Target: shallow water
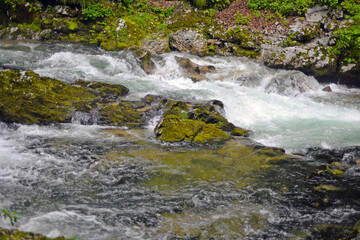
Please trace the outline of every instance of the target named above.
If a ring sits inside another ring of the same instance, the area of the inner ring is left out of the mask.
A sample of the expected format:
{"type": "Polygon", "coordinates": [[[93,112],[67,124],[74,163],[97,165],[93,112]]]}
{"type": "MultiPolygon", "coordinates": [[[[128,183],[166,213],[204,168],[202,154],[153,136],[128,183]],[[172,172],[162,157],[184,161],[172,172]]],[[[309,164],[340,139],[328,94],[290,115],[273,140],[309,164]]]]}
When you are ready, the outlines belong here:
{"type": "MultiPolygon", "coordinates": [[[[360,216],[359,168],[355,165],[342,169],[347,173],[340,178],[317,176],[318,172],[326,169],[326,161],[316,161],[309,157],[279,156],[261,148],[259,144],[239,138],[226,143],[198,145],[186,144],[164,144],[157,141],[153,133],[155,118],[145,129],[135,130],[118,129],[104,126],[84,126],[76,124],[65,124],[45,126],[6,125],[0,123],[0,206],[17,211],[20,219],[15,227],[25,231],[36,231],[51,237],[62,235],[84,239],[169,239],[173,238],[228,239],[283,239],[324,238],[329,231],[329,236],[349,236],[360,216]],[[316,185],[335,185],[341,190],[332,192],[315,190],[316,185]]],[[[175,99],[193,101],[217,99],[224,103],[227,118],[236,125],[252,130],[251,138],[264,145],[284,148],[288,154],[303,152],[309,147],[333,148],[360,145],[360,127],[359,90],[333,84],[331,93],[320,91],[324,87],[313,78],[296,71],[272,70],[244,58],[230,57],[207,57],[201,58],[181,53],[170,53],[153,56],[158,70],[152,75],[146,75],[140,67],[134,54],[128,51],[106,52],[95,48],[82,46],[15,42],[0,42],[0,66],[35,70],[39,75],[54,77],[70,83],[78,79],[92,80],[123,84],[130,89],[129,100],[137,100],[147,94],[157,94],[175,99]],[[199,64],[213,64],[218,71],[207,75],[208,80],[196,84],[184,77],[173,56],[185,56],[199,64]]],[[[0,219],[0,227],[12,227],[7,219],[0,219]]]]}

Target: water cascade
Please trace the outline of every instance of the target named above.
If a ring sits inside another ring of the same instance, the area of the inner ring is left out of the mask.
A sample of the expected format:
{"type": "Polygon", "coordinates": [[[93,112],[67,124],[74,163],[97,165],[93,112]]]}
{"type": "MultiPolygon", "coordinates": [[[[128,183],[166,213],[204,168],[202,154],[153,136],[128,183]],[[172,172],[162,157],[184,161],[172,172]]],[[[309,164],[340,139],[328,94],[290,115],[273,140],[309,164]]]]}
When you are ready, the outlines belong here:
{"type": "MultiPolygon", "coordinates": [[[[52,77],[71,83],[79,79],[123,84],[131,90],[126,100],[138,100],[148,94],[160,95],[172,99],[190,101],[206,101],[216,99],[223,102],[227,119],[236,125],[252,131],[246,149],[239,139],[220,144],[193,145],[189,144],[163,144],[156,139],[153,130],[158,120],[153,118],[145,129],[122,129],[96,125],[97,113],[75,113],[70,124],[59,124],[43,126],[0,123],[0,206],[17,211],[20,219],[15,227],[21,230],[39,232],[50,237],[64,236],[85,239],[167,239],[171,238],[228,239],[276,239],[324,236],[355,237],[360,218],[360,195],[359,166],[353,164],[360,156],[358,149],[348,151],[344,163],[351,165],[341,170],[346,174],[339,179],[329,177],[326,162],[320,158],[326,149],[360,146],[360,91],[331,83],[332,92],[321,91],[324,86],[311,77],[297,71],[273,70],[245,58],[216,56],[200,57],[175,52],[152,56],[156,66],[155,74],[148,75],[140,68],[136,55],[131,51],[109,52],[85,46],[0,41],[0,64],[1,68],[30,69],[42,76],[52,77]],[[215,66],[216,70],[206,75],[206,81],[195,82],[184,76],[173,56],[185,57],[198,64],[215,66]],[[271,154],[256,149],[261,145],[284,148],[289,157],[276,159],[271,154]],[[337,186],[334,191],[325,191],[325,186],[337,186]]],[[[0,219],[0,227],[12,228],[7,219],[0,219]]]]}

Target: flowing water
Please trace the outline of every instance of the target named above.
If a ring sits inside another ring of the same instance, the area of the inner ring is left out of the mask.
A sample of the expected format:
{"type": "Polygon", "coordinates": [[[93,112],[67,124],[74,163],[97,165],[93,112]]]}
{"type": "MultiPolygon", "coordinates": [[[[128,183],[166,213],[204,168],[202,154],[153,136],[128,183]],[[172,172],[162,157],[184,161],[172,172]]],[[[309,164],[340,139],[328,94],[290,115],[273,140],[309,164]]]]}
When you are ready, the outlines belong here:
{"type": "MultiPolygon", "coordinates": [[[[332,92],[320,91],[324,87],[313,78],[296,71],[273,70],[243,58],[233,57],[198,57],[175,52],[153,56],[156,66],[155,74],[146,75],[140,67],[136,56],[130,51],[108,52],[87,46],[16,42],[0,42],[0,65],[7,68],[30,69],[41,75],[56,78],[71,83],[78,79],[123,84],[131,90],[127,100],[137,100],[148,94],[155,94],[178,100],[195,101],[217,99],[224,102],[226,118],[238,126],[252,130],[250,138],[256,142],[238,139],[223,143],[199,145],[187,144],[163,144],[156,140],[153,131],[157,119],[152,119],[144,129],[130,130],[95,125],[83,126],[75,123],[44,126],[0,124],[0,206],[17,211],[20,219],[15,226],[21,230],[40,232],[50,237],[63,236],[84,239],[260,239],[322,239],[325,235],[332,239],[340,237],[356,238],[352,231],[360,227],[360,169],[355,164],[344,168],[345,175],[339,178],[321,177],[316,174],[326,168],[326,161],[316,160],[309,156],[287,156],[270,160],[259,148],[259,143],[269,146],[284,148],[288,154],[305,154],[307,148],[319,148],[330,149],[360,145],[360,91],[331,83],[332,92]],[[201,65],[215,65],[216,71],[206,76],[208,80],[195,83],[185,77],[176,62],[174,56],[186,57],[201,65]],[[314,189],[320,184],[334,185],[341,190],[329,192],[314,189]]],[[[0,219],[0,226],[10,228],[8,219],[0,219]]]]}

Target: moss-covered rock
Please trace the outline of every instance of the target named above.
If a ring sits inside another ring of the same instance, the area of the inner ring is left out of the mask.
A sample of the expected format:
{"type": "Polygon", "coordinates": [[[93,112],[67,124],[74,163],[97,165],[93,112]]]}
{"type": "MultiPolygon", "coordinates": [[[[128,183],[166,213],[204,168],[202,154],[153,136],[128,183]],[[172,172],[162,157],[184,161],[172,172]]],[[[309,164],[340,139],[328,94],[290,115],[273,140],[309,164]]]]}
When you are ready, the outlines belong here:
{"type": "Polygon", "coordinates": [[[193,120],[184,118],[174,115],[167,115],[157,126],[155,132],[158,138],[163,141],[170,142],[190,141],[191,142],[204,142],[216,140],[226,140],[230,138],[229,134],[225,133],[218,127],[214,124],[206,124],[200,121],[193,120]]]}
{"type": "Polygon", "coordinates": [[[28,124],[36,123],[41,124],[63,122],[70,122],[74,112],[81,109],[92,109],[92,102],[97,101],[103,101],[109,98],[115,98],[123,95],[127,93],[128,89],[121,85],[110,84],[94,82],[77,81],[75,85],[67,84],[59,80],[53,79],[46,77],[42,77],[31,71],[23,71],[25,72],[7,70],[0,72],[0,120],[6,122],[14,122],[28,124]]]}
{"type": "Polygon", "coordinates": [[[137,110],[133,103],[129,102],[119,102],[121,103],[107,104],[99,108],[99,113],[100,117],[99,118],[98,123],[102,125],[124,126],[131,127],[137,127],[141,126],[144,122],[142,118],[142,112],[137,110]]]}
{"type": "Polygon", "coordinates": [[[230,134],[234,136],[248,136],[248,131],[237,127],[233,124],[228,122],[219,112],[223,110],[223,104],[219,101],[215,100],[211,102],[200,104],[189,103],[178,101],[167,101],[164,105],[164,116],[163,120],[159,122],[155,129],[155,132],[158,138],[163,141],[170,142],[188,141],[193,142],[222,141],[230,138],[230,134]]]}
{"type": "Polygon", "coordinates": [[[36,233],[28,232],[24,232],[14,229],[4,229],[0,228],[0,239],[3,240],[8,240],[12,239],[21,240],[52,240],[50,239],[57,240],[67,240],[67,238],[61,237],[53,238],[49,238],[43,235],[36,233]]]}

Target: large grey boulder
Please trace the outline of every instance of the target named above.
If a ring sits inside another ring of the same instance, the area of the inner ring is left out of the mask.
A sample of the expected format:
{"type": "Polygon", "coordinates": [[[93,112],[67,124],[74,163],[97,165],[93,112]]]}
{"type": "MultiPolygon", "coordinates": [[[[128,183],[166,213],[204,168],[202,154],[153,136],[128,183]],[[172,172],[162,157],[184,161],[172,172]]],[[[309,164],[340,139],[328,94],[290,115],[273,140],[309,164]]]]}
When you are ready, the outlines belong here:
{"type": "Polygon", "coordinates": [[[306,13],[305,16],[306,21],[312,23],[318,23],[323,19],[327,17],[329,13],[327,6],[320,6],[318,5],[312,8],[309,8],[306,13]]]}
{"type": "Polygon", "coordinates": [[[201,56],[204,56],[206,52],[207,46],[207,42],[203,35],[196,30],[190,29],[184,28],[186,29],[181,29],[174,33],[170,34],[169,39],[169,43],[170,49],[188,53],[201,56]]]}

